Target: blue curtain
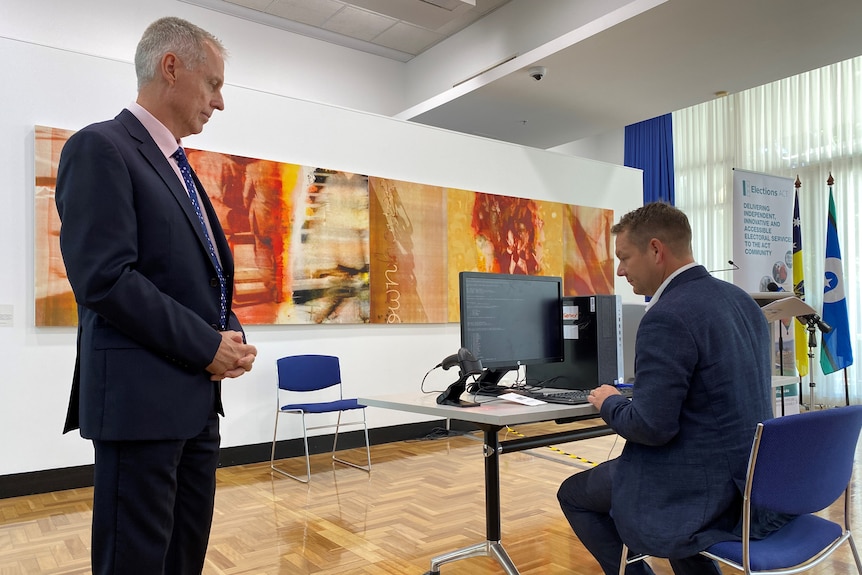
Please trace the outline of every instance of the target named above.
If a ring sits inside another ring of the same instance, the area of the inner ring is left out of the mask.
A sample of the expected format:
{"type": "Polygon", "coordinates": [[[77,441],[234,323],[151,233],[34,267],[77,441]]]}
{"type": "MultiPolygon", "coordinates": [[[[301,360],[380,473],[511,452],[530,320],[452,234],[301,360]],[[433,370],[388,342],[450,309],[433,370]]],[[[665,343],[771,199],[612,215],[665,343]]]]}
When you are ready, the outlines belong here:
{"type": "Polygon", "coordinates": [[[644,204],[656,201],[663,201],[675,205],[672,124],[671,113],[625,127],[625,139],[624,166],[643,169],[643,200],[644,204]]]}

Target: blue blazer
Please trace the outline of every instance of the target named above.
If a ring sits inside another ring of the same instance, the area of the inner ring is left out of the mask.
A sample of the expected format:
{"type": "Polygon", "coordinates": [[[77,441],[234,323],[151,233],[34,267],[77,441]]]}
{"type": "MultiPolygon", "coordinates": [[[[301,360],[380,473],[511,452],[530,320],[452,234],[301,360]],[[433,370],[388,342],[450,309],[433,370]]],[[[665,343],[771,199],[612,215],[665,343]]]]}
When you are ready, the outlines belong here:
{"type": "Polygon", "coordinates": [[[602,405],[601,416],[627,442],[613,470],[612,515],[622,539],[633,551],[663,557],[688,557],[718,541],[734,538],[731,534],[739,518],[748,459],[756,423],[772,418],[770,333],[766,320],[752,297],[739,288],[713,277],[700,265],[675,277],[641,321],[636,338],[635,380],[631,402],[615,395],[602,405]]]}
{"type": "MultiPolygon", "coordinates": [[[[61,221],[60,243],[66,269],[78,306],[78,352],[65,431],[80,427],[82,437],[100,440],[188,439],[200,432],[214,408],[222,414],[220,385],[211,381],[205,368],[213,359],[222,338],[217,330],[220,310],[217,274],[207,250],[204,236],[183,184],[142,124],[126,109],[116,119],[88,126],[72,136],[62,150],[57,176],[56,201],[61,221]]],[[[202,207],[206,210],[229,287],[226,301],[231,302],[234,266],[227,240],[203,187],[195,175],[202,207]]],[[[230,312],[229,329],[242,330],[237,318],[230,312]]]]}

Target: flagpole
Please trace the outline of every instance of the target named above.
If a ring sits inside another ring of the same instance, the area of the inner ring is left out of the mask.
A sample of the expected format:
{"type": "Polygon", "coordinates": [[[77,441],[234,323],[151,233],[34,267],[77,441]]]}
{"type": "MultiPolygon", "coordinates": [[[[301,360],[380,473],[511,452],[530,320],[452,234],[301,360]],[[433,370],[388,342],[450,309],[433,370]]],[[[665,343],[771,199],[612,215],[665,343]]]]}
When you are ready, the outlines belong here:
{"type": "MultiPolygon", "coordinates": [[[[799,191],[802,185],[798,173],[794,185],[795,190],[793,215],[792,280],[794,295],[803,301],[805,300],[804,287],[804,280],[802,249],[801,222],[799,206],[799,191]]],[[[798,319],[796,323],[791,318],[791,323],[794,327],[793,331],[794,337],[794,362],[798,377],[797,391],[799,395],[799,405],[805,405],[802,399],[803,379],[808,372],[807,366],[811,363],[806,353],[806,342],[802,341],[806,335],[805,327],[798,319]]],[[[781,386],[781,395],[782,415],[784,415],[784,387],[781,386]]]]}
{"type": "MultiPolygon", "coordinates": [[[[813,366],[814,358],[814,350],[817,346],[816,337],[816,324],[811,320],[807,321],[808,343],[808,350],[809,364],[813,366]]],[[[814,411],[815,407],[814,403],[816,383],[813,376],[813,370],[809,368],[809,402],[808,411],[814,411]]]]}
{"type": "MultiPolygon", "coordinates": [[[[827,184],[829,191],[830,203],[832,200],[832,187],[834,184],[834,179],[830,171],[829,175],[827,179],[827,184]]],[[[812,411],[813,409],[813,389],[812,391],[812,411]]],[[[821,333],[821,341],[823,337],[821,333]]],[[[825,342],[821,342],[824,344],[825,348],[825,342]]],[[[831,210],[831,204],[830,207],[831,210]]],[[[827,241],[828,244],[828,238],[827,241]]],[[[822,351],[821,354],[822,357],[822,351]]]]}
{"type": "MultiPolygon", "coordinates": [[[[849,391],[849,387],[848,372],[847,367],[844,367],[842,371],[843,371],[844,384],[845,394],[845,405],[848,406],[850,405],[849,391]]],[[[829,186],[831,193],[831,188],[834,184],[834,180],[830,171],[829,177],[827,181],[827,185],[829,186]]]]}

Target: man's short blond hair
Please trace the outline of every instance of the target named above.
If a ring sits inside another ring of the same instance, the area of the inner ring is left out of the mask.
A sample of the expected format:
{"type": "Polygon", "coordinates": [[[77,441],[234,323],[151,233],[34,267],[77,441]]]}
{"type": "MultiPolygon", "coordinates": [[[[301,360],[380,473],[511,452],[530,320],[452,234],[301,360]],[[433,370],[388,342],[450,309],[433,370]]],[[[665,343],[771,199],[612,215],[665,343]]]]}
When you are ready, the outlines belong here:
{"type": "Polygon", "coordinates": [[[611,229],[611,233],[615,235],[625,232],[630,243],[642,251],[646,248],[652,238],[660,240],[677,257],[689,256],[692,252],[691,247],[692,233],[688,219],[684,212],[675,207],[663,202],[654,202],[625,214],[611,229]]]}

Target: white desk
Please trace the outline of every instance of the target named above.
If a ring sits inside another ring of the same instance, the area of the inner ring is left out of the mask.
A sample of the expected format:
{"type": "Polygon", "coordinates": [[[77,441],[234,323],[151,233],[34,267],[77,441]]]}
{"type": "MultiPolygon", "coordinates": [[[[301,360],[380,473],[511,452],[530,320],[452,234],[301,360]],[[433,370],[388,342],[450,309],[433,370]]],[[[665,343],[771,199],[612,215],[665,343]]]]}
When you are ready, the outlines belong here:
{"type": "Polygon", "coordinates": [[[559,443],[613,434],[612,429],[600,420],[594,407],[590,404],[575,406],[548,404],[533,406],[524,406],[516,403],[482,397],[480,401],[487,401],[478,407],[466,408],[436,404],[437,394],[400,394],[384,396],[358,398],[361,404],[476,423],[484,434],[486,522],[486,541],[432,558],[430,569],[425,575],[439,575],[439,566],[445,563],[476,556],[486,556],[496,558],[508,575],[518,575],[518,571],[501,544],[500,492],[499,481],[499,455],[559,443]],[[508,425],[575,419],[596,419],[597,425],[587,428],[499,442],[498,431],[508,425]]]}

